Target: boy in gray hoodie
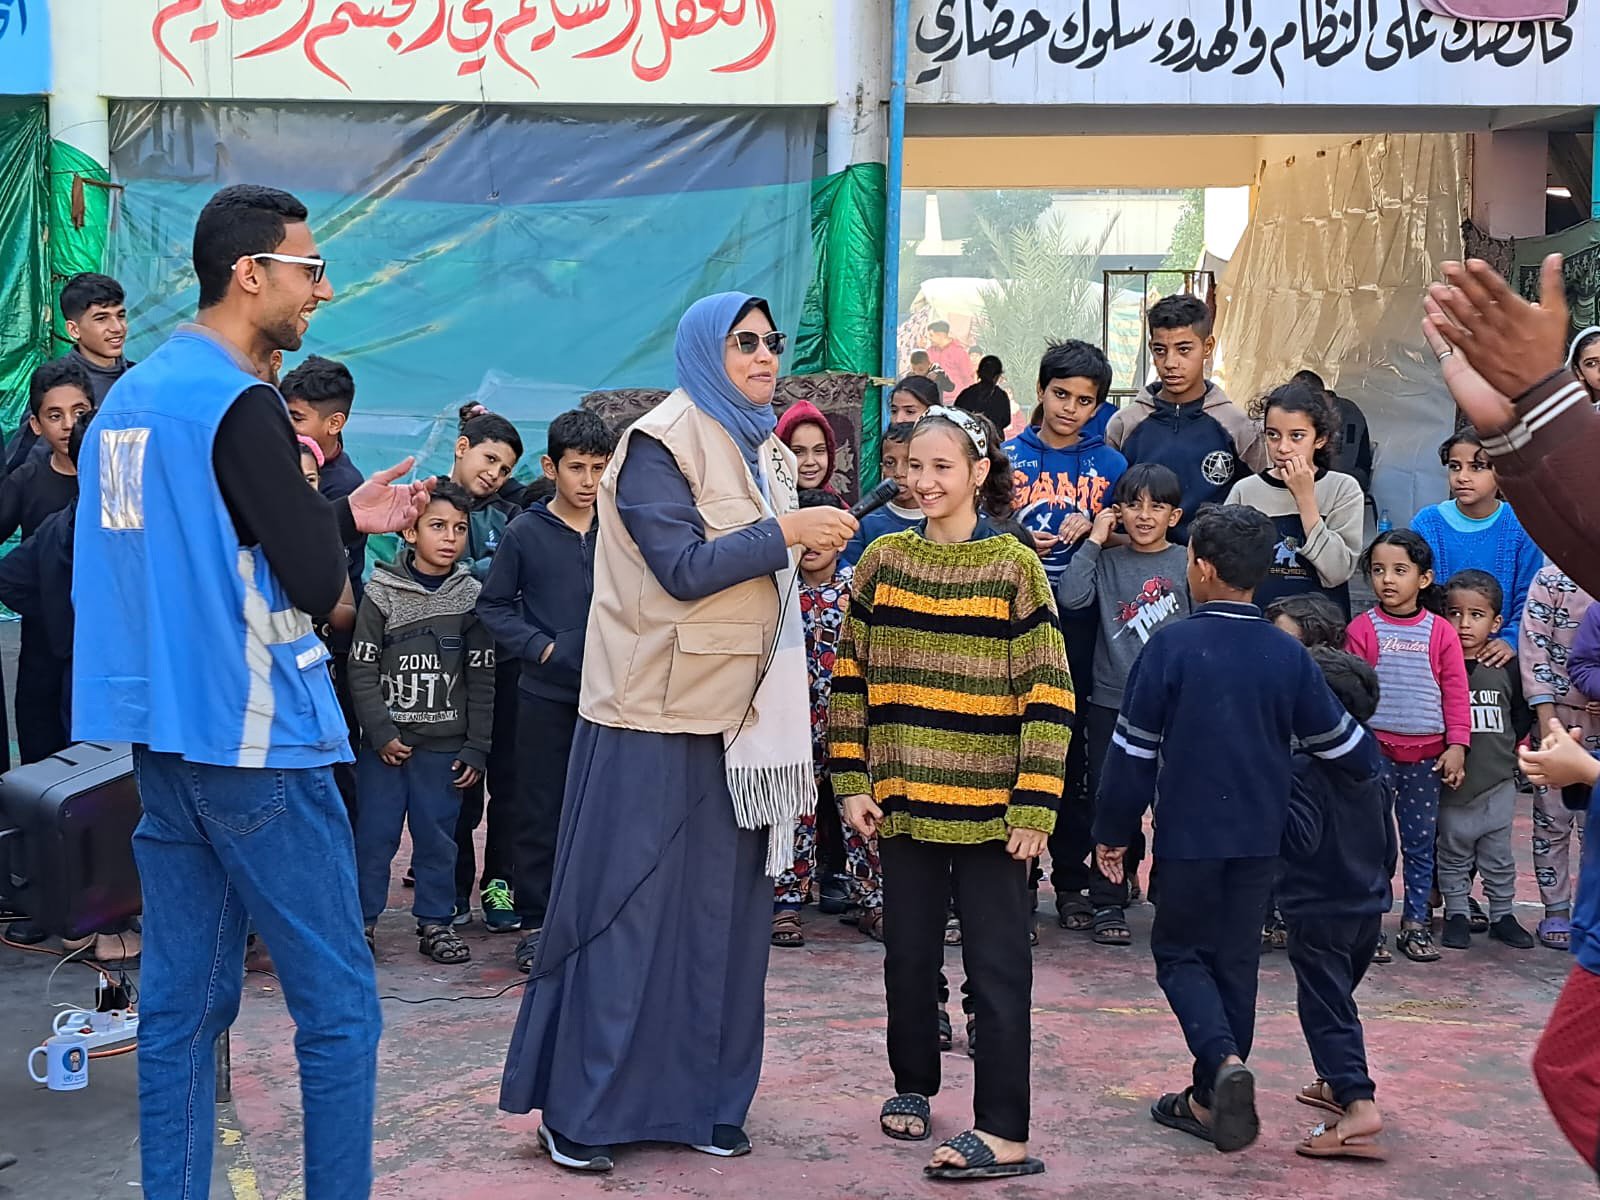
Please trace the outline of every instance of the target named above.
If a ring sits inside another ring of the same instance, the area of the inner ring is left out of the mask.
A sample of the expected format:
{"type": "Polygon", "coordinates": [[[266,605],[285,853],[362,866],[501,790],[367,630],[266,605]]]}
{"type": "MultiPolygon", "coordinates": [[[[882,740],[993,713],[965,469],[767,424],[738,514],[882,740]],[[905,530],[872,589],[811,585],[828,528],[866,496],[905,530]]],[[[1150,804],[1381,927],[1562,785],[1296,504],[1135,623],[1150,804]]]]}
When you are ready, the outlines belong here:
{"type": "Polygon", "coordinates": [[[1094,911],[1091,928],[1096,943],[1127,946],[1132,938],[1124,914],[1144,849],[1142,835],[1136,835],[1125,862],[1124,882],[1113,884],[1094,865],[1091,830],[1101,773],[1130,672],[1142,648],[1157,628],[1188,615],[1187,550],[1167,539],[1182,517],[1180,481],[1174,472],[1156,463],[1132,465],[1119,479],[1111,504],[1105,508],[1061,577],[1057,598],[1063,611],[1098,609],[1100,625],[1085,720],[1091,786],[1087,806],[1064,804],[1058,823],[1058,837],[1065,831],[1064,852],[1089,857],[1088,903],[1094,911]],[[1127,544],[1106,548],[1119,520],[1126,534],[1127,544]]]}
{"type": "Polygon", "coordinates": [[[440,481],[424,514],[403,534],[406,545],[394,563],[379,564],[368,581],[359,609],[350,653],[349,680],[364,739],[357,766],[360,804],[355,831],[359,894],[369,946],[388,895],[390,868],[406,823],[413,840],[414,905],[420,953],[443,964],[468,962],[470,950],[451,925],[455,896],[456,828],[463,790],[479,781],[487,760],[493,719],[495,656],[493,637],[474,614],[480,586],[462,556],[467,547],[471,497],[453,482],[440,481]]]}

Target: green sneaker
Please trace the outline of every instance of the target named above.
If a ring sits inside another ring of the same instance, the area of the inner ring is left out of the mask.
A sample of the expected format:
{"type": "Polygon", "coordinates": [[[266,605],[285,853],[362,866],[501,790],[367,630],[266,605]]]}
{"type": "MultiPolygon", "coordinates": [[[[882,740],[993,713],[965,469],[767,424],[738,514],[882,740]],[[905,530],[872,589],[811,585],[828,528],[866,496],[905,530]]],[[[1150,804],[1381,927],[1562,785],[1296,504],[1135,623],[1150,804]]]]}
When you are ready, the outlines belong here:
{"type": "Polygon", "coordinates": [[[485,926],[492,932],[508,932],[518,930],[521,924],[521,919],[514,909],[511,890],[503,880],[493,879],[481,890],[480,899],[485,926]]]}

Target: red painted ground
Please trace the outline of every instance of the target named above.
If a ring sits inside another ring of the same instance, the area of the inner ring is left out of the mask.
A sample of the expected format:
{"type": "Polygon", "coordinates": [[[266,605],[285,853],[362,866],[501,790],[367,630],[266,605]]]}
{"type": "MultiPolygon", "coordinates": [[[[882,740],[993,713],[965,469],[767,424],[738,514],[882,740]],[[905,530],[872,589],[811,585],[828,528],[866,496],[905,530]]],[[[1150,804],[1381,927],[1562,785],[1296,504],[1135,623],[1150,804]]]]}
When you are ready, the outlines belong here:
{"type": "MultiPolygon", "coordinates": [[[[1263,1132],[1255,1147],[1230,1157],[1149,1121],[1149,1100],[1186,1082],[1189,1067],[1179,1032],[1156,987],[1148,947],[1149,906],[1134,909],[1135,948],[1108,949],[1055,927],[1047,889],[1035,965],[1034,1150],[1050,1169],[1035,1181],[978,1187],[982,1195],[1014,1200],[1050,1197],[1256,1200],[1357,1192],[1369,1200],[1501,1200],[1593,1194],[1594,1182],[1548,1118],[1526,1064],[1570,960],[1544,948],[1519,953],[1481,938],[1437,964],[1376,967],[1360,994],[1391,1157],[1387,1164],[1307,1162],[1291,1146],[1319,1117],[1290,1098],[1312,1076],[1293,1008],[1293,975],[1283,954],[1264,957],[1255,1054],[1263,1132]]],[[[877,1106],[891,1089],[883,1051],[881,948],[830,918],[807,910],[807,948],[773,951],[768,990],[768,1037],[763,1082],[747,1127],[757,1150],[742,1160],[717,1161],[687,1150],[657,1147],[628,1152],[610,1177],[578,1178],[555,1167],[536,1150],[535,1121],[495,1109],[500,1067],[520,992],[494,1000],[412,1006],[385,1001],[375,1196],[413,1200],[660,1196],[788,1200],[884,1200],[952,1194],[919,1176],[932,1144],[890,1143],[876,1131],[877,1106]]],[[[237,1111],[263,1198],[301,1196],[298,1093],[289,1022],[273,980],[252,974],[233,1040],[237,1111]]],[[[379,979],[386,995],[490,995],[518,979],[510,960],[516,936],[466,930],[476,959],[462,968],[437,967],[417,956],[408,913],[391,909],[380,927],[379,979]]],[[[947,1088],[935,1102],[935,1133],[941,1139],[969,1125],[971,1071],[956,1011],[957,1052],[946,1056],[947,1088]]],[[[1518,915],[1531,928],[1543,910],[1524,904],[1518,915]]],[[[1518,835],[1518,857],[1528,860],[1525,817],[1518,835]]],[[[410,903],[397,887],[391,904],[410,903]]]]}

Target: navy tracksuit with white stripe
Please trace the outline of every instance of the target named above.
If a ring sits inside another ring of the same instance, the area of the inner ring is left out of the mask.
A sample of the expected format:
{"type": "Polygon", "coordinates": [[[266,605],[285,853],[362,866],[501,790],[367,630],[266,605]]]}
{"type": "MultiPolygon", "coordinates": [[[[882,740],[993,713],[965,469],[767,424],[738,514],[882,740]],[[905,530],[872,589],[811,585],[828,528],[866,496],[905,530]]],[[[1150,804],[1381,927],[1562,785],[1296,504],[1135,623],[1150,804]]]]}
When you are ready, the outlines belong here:
{"type": "Polygon", "coordinates": [[[1194,1056],[1194,1099],[1208,1106],[1217,1069],[1228,1055],[1248,1056],[1253,1037],[1260,934],[1273,884],[1291,792],[1291,743],[1338,769],[1368,777],[1381,767],[1375,742],[1343,709],[1304,647],[1265,620],[1250,603],[1213,602],[1155,633],[1134,665],[1102,776],[1094,834],[1098,845],[1127,846],[1147,807],[1155,806],[1154,858],[1161,864],[1162,896],[1151,937],[1158,978],[1194,1056]]]}

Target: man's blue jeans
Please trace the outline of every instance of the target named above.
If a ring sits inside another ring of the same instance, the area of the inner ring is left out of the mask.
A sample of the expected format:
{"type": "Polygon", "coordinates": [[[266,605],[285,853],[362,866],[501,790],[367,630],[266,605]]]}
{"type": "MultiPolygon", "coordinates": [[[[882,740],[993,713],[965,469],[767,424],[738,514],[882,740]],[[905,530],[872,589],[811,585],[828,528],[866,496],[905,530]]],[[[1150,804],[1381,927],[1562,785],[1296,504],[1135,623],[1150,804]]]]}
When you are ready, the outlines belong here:
{"type": "Polygon", "coordinates": [[[214,1042],[238,1014],[247,928],[252,921],[271,951],[296,1034],[304,1119],[306,1200],[359,1200],[369,1195],[372,1181],[371,1142],[381,1017],[371,956],[365,944],[357,899],[352,834],[329,768],[286,770],[226,768],[189,763],[176,756],[136,748],[134,762],[144,813],[132,840],[144,892],[139,1061],[142,1191],[147,1200],[203,1200],[209,1193],[216,1124],[214,1042]]]}

